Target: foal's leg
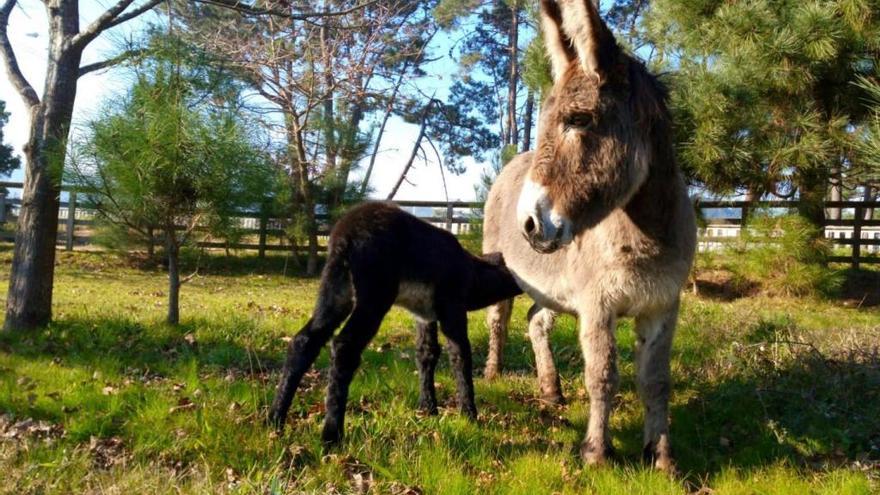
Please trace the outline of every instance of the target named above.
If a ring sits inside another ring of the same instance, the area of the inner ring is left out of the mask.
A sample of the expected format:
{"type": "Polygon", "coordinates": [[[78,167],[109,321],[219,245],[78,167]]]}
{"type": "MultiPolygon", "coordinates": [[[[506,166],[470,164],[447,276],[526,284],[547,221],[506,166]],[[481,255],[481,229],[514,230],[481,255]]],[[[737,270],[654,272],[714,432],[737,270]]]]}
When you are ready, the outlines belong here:
{"type": "Polygon", "coordinates": [[[360,364],[362,353],[377,332],[383,318],[391,306],[390,302],[381,306],[370,302],[358,300],[351,316],[337,336],[333,339],[331,355],[331,366],[325,406],[326,414],[321,438],[325,444],[336,444],[341,440],[344,428],[344,418],[349,389],[354,373],[360,364]]]}
{"type": "Polygon", "coordinates": [[[608,422],[618,384],[618,373],[616,364],[615,321],[613,314],[597,312],[580,314],[580,341],[584,358],[586,388],[590,399],[590,407],[587,434],[581,446],[581,455],[586,464],[602,464],[613,454],[609,431],[608,422]]]}
{"type": "Polygon", "coordinates": [[[477,412],[474,399],[474,391],[472,371],[472,355],[471,348],[467,334],[467,313],[463,307],[448,309],[440,320],[441,328],[447,339],[447,347],[456,381],[459,406],[462,413],[471,419],[477,419],[477,412]]]}
{"type": "Polygon", "coordinates": [[[416,323],[417,335],[417,341],[418,363],[420,379],[420,395],[418,409],[432,415],[437,414],[437,405],[434,381],[436,367],[440,354],[440,347],[438,341],[438,326],[436,321],[425,321],[417,319],[416,323]]]}
{"type": "Polygon", "coordinates": [[[549,334],[555,323],[556,313],[551,310],[533,304],[528,313],[529,321],[529,336],[534,352],[541,400],[553,404],[559,404],[564,402],[559,377],[554,363],[549,341],[549,334]]]}
{"type": "Polygon", "coordinates": [[[487,310],[487,326],[489,330],[489,346],[487,359],[484,374],[485,379],[493,379],[498,377],[501,373],[504,347],[507,339],[508,328],[512,310],[513,299],[508,299],[491,306],[487,310]]]}
{"type": "Polygon", "coordinates": [[[671,388],[670,367],[670,353],[678,312],[678,303],[667,311],[654,315],[636,317],[636,329],[637,337],[635,355],[638,393],[645,407],[644,440],[643,457],[656,468],[665,471],[674,471],[674,466],[669,439],[668,405],[671,388]]]}
{"type": "Polygon", "coordinates": [[[294,395],[302,378],[317,358],[321,349],[332,336],[334,331],[352,311],[351,286],[347,279],[347,273],[342,265],[331,260],[326,267],[317,303],[312,317],[290,342],[280,381],[277,387],[275,398],[271,407],[268,421],[278,429],[282,429],[294,395]]]}

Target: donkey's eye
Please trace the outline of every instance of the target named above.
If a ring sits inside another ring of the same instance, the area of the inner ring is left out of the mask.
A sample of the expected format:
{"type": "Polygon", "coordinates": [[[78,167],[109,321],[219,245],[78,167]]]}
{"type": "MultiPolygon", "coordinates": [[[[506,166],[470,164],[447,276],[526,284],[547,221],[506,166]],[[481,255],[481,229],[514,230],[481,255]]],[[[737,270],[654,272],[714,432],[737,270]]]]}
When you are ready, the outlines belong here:
{"type": "Polygon", "coordinates": [[[563,118],[563,124],[566,130],[591,130],[596,124],[594,115],[590,114],[572,114],[574,115],[569,115],[563,118]]]}

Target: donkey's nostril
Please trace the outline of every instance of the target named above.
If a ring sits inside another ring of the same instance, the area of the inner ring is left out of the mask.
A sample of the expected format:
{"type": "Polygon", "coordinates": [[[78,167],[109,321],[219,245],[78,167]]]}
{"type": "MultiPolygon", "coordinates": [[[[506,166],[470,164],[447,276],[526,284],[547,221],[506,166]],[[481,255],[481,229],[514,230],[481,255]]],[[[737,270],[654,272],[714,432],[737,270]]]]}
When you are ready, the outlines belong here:
{"type": "Polygon", "coordinates": [[[525,234],[530,235],[534,233],[536,229],[536,224],[534,218],[535,217],[529,216],[525,222],[524,226],[524,230],[525,234]]]}

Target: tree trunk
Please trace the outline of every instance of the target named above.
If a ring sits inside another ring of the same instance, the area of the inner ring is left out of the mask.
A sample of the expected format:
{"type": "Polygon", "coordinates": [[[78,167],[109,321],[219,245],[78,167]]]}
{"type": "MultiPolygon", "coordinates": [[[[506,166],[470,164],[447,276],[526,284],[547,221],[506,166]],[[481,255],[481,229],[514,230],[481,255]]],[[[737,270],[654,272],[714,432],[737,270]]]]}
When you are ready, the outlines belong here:
{"type": "Polygon", "coordinates": [[[170,325],[179,325],[179,294],[180,286],[179,247],[174,229],[166,229],[165,235],[166,237],[166,253],[168,261],[168,279],[169,283],[168,290],[168,306],[166,322],[170,325]]]}
{"type": "MultiPolygon", "coordinates": [[[[839,166],[831,168],[830,175],[830,201],[841,201],[842,199],[841,170],[839,166]]],[[[829,220],[839,220],[841,217],[841,207],[830,207],[826,209],[829,220]]]]}
{"type": "Polygon", "coordinates": [[[369,182],[379,150],[380,145],[387,123],[393,112],[394,106],[394,102],[407,72],[410,62],[408,58],[404,63],[403,67],[390,96],[386,104],[385,113],[379,129],[367,169],[360,187],[360,194],[364,195],[368,186],[369,182]]]}
{"type": "Polygon", "coordinates": [[[403,182],[417,155],[421,142],[425,135],[430,109],[434,102],[433,98],[425,106],[422,112],[420,130],[414,145],[412,152],[408,161],[405,165],[396,183],[393,187],[386,199],[390,201],[393,199],[403,182]]]}
{"type": "MultiPolygon", "coordinates": [[[[868,202],[875,201],[876,198],[872,191],[873,189],[870,184],[865,184],[863,187],[863,201],[868,202]]],[[[865,208],[863,220],[872,220],[874,215],[874,208],[865,208]]]]}
{"type": "MultiPolygon", "coordinates": [[[[52,295],[54,279],[55,247],[57,237],[60,200],[60,188],[66,145],[74,104],[80,60],[80,53],[51,43],[43,101],[31,107],[31,123],[29,139],[25,146],[25,177],[9,281],[4,328],[8,330],[31,330],[46,325],[51,319],[52,295]]],[[[50,21],[54,32],[70,32],[71,26],[57,26],[63,21],[53,17],[50,21]]]]}
{"type": "Polygon", "coordinates": [[[318,255],[317,224],[315,211],[316,207],[308,174],[308,164],[304,139],[301,127],[294,121],[292,129],[295,148],[297,154],[295,166],[298,172],[299,195],[305,215],[309,249],[306,265],[306,276],[315,276],[318,272],[318,255]]]}
{"type": "Polygon", "coordinates": [[[153,227],[147,227],[147,250],[148,258],[151,260],[155,257],[155,236],[153,227]]]}
{"type": "Polygon", "coordinates": [[[799,191],[798,214],[812,224],[817,229],[817,235],[821,235],[822,230],[825,222],[825,212],[823,206],[826,193],[827,178],[815,173],[805,173],[801,176],[798,187],[799,191]]]}
{"type": "Polygon", "coordinates": [[[533,89],[529,89],[527,95],[525,114],[524,118],[523,139],[523,146],[521,151],[525,152],[531,150],[531,131],[533,118],[535,98],[533,89]]]}
{"type": "Polygon", "coordinates": [[[516,144],[518,140],[517,121],[516,117],[517,103],[517,93],[519,77],[518,72],[518,62],[517,58],[518,52],[518,9],[517,1],[512,1],[510,7],[512,16],[509,37],[508,46],[510,61],[510,67],[508,85],[508,93],[507,126],[505,144],[516,144]]]}

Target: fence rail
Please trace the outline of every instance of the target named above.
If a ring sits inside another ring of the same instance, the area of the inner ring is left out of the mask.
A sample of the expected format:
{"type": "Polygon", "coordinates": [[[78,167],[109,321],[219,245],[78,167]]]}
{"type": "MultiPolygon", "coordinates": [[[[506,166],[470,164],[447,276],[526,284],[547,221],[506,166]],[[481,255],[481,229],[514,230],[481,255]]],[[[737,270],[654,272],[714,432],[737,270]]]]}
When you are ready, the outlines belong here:
{"type": "MultiPolygon", "coordinates": [[[[846,218],[834,219],[827,218],[824,224],[825,234],[837,246],[850,248],[850,256],[833,256],[830,261],[850,264],[857,269],[863,263],[880,263],[880,219],[874,218],[873,210],[880,210],[880,201],[867,202],[857,201],[827,201],[824,208],[836,208],[853,211],[846,218]]],[[[724,200],[720,201],[697,201],[695,206],[707,220],[706,225],[699,229],[699,249],[713,249],[737,239],[750,212],[758,208],[789,209],[798,207],[797,201],[765,201],[753,202],[724,200]],[[723,210],[719,213],[710,214],[712,210],[723,210]]],[[[236,215],[244,235],[239,243],[204,239],[197,245],[208,248],[255,250],[262,256],[268,251],[289,251],[294,249],[289,242],[285,229],[289,223],[287,219],[275,217],[264,211],[243,211],[236,215]],[[242,242],[249,237],[257,242],[242,242]]],[[[455,202],[405,200],[394,202],[401,207],[407,209],[424,220],[444,228],[458,235],[464,234],[479,226],[481,219],[477,212],[482,211],[482,202],[455,202]]],[[[59,233],[58,244],[69,250],[92,243],[95,224],[95,211],[77,202],[77,190],[63,185],[62,191],[67,193],[69,201],[62,201],[59,213],[59,233]]],[[[22,201],[17,198],[8,198],[0,192],[0,225],[15,217],[22,201]]],[[[328,217],[319,214],[320,227],[319,236],[326,237],[329,232],[328,217]]],[[[22,182],[0,182],[0,188],[22,189],[22,182]]],[[[0,232],[0,240],[10,241],[15,236],[7,229],[0,232]]],[[[302,252],[308,247],[299,245],[295,249],[302,252]]],[[[324,251],[325,245],[318,248],[324,251]]]]}

